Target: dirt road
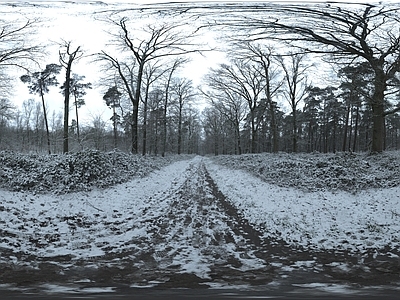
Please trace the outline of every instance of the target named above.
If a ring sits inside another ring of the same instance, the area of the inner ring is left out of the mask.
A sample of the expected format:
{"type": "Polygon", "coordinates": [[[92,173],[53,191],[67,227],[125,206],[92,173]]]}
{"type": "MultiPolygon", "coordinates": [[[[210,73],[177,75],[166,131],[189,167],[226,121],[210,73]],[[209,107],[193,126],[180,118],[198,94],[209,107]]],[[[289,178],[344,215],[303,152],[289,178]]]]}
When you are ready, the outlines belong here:
{"type": "MultiPolygon", "coordinates": [[[[400,265],[386,257],[381,260],[371,259],[360,263],[359,258],[350,256],[345,252],[313,252],[291,246],[279,239],[263,239],[262,228],[255,229],[220,191],[206,168],[212,163],[209,159],[197,158],[181,164],[170,179],[170,184],[147,196],[142,205],[128,206],[113,209],[113,223],[106,218],[104,209],[96,208],[91,215],[72,215],[58,222],[63,222],[75,230],[71,234],[76,237],[84,235],[101,236],[93,229],[105,226],[109,233],[117,238],[115,243],[95,244],[104,254],[91,257],[68,255],[46,256],[7,250],[2,251],[3,259],[18,260],[18,264],[1,263],[0,286],[9,291],[51,293],[106,293],[147,288],[151,290],[178,288],[203,289],[237,289],[251,293],[255,291],[267,291],[271,293],[322,294],[334,292],[344,295],[371,295],[383,292],[372,287],[386,285],[391,294],[398,287],[389,283],[397,282],[400,265]],[[345,270],[339,268],[338,262],[351,262],[353,268],[345,270]]],[[[54,241],[40,244],[38,239],[30,241],[43,251],[54,241]]],[[[76,251],[94,246],[88,237],[86,244],[81,241],[76,251]]]]}

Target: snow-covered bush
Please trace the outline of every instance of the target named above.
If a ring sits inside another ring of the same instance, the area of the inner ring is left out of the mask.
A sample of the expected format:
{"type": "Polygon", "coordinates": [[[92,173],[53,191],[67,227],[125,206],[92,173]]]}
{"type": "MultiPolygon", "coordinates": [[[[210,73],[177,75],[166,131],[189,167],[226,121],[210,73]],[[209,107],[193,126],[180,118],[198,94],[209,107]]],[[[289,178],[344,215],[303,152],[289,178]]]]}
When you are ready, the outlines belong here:
{"type": "Polygon", "coordinates": [[[87,183],[102,179],[107,178],[112,175],[115,167],[107,156],[102,154],[100,151],[92,150],[78,152],[68,158],[67,162],[68,164],[69,174],[73,175],[83,181],[83,183],[87,183]]]}
{"type": "Polygon", "coordinates": [[[15,191],[27,190],[37,192],[44,192],[65,193],[75,191],[85,191],[97,187],[103,188],[130,180],[135,177],[141,177],[146,175],[153,170],[157,169],[180,158],[173,156],[166,158],[148,156],[141,156],[129,154],[118,151],[104,153],[96,150],[86,150],[81,152],[65,154],[42,155],[36,154],[23,154],[6,151],[0,151],[0,187],[15,191]]]}
{"type": "Polygon", "coordinates": [[[295,154],[280,153],[276,154],[265,153],[261,154],[249,154],[237,156],[218,156],[214,158],[214,162],[236,169],[243,169],[259,177],[265,181],[276,184],[280,186],[290,186],[309,191],[328,190],[332,191],[339,190],[343,190],[353,192],[369,188],[375,188],[392,187],[400,184],[400,151],[389,151],[381,154],[369,156],[363,153],[345,153],[327,154],[315,153],[307,154],[303,153],[295,154]]]}

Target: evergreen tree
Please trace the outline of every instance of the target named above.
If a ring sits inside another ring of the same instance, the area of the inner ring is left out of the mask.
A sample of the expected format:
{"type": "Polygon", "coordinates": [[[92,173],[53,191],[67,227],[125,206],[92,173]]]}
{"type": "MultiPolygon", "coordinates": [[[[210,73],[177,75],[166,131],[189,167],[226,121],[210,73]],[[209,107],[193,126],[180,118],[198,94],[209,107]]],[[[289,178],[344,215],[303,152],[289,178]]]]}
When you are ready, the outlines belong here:
{"type": "MultiPolygon", "coordinates": [[[[91,89],[93,84],[89,83],[82,83],[82,80],[86,77],[84,76],[80,76],[76,74],[73,74],[71,79],[70,80],[69,89],[70,87],[70,95],[74,96],[74,100],[73,104],[75,108],[76,119],[76,123],[75,125],[76,127],[78,143],[81,145],[79,122],[79,120],[78,109],[84,105],[85,105],[85,102],[83,98],[86,94],[86,89],[91,89]]],[[[65,94],[66,82],[65,81],[62,87],[61,87],[63,95],[65,96],[65,94]]]]}
{"type": "Polygon", "coordinates": [[[37,94],[41,97],[43,110],[43,114],[45,123],[47,137],[48,153],[51,154],[50,140],[50,136],[48,124],[46,107],[44,98],[44,94],[49,92],[49,87],[57,85],[58,83],[56,76],[61,70],[61,66],[56,64],[50,64],[46,66],[45,70],[38,72],[33,73],[30,75],[24,75],[20,78],[22,82],[29,84],[28,87],[31,94],[37,94]]]}
{"type": "Polygon", "coordinates": [[[116,108],[120,107],[120,102],[122,94],[123,93],[119,92],[117,86],[112,86],[114,87],[110,87],[103,97],[103,99],[106,103],[107,106],[113,110],[113,114],[111,118],[113,122],[114,142],[114,148],[117,148],[117,125],[120,119],[120,117],[116,112],[116,108]]]}

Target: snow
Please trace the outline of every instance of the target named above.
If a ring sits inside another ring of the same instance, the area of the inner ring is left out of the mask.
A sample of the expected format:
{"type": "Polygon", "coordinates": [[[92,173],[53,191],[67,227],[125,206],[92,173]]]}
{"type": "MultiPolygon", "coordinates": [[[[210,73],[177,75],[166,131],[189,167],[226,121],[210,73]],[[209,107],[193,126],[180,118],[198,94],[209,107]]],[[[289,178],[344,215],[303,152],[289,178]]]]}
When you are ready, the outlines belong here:
{"type": "Polygon", "coordinates": [[[279,236],[287,242],[308,248],[324,250],[324,249],[347,250],[354,252],[362,252],[368,249],[380,249],[388,246],[392,249],[398,249],[400,240],[400,187],[365,190],[355,194],[344,191],[338,191],[334,193],[329,191],[306,192],[293,188],[285,188],[266,183],[260,179],[250,175],[242,170],[234,170],[213,164],[207,164],[208,170],[222,192],[238,207],[242,210],[246,218],[252,223],[263,229],[265,236],[279,236]]]}
{"type": "MultiPolygon", "coordinates": [[[[6,226],[7,235],[14,237],[1,239],[0,247],[6,248],[27,253],[34,253],[39,256],[47,256],[72,255],[77,258],[82,257],[93,257],[103,255],[102,245],[112,245],[116,248],[134,237],[139,237],[144,234],[145,228],[136,228],[134,224],[141,216],[152,196],[166,193],[166,189],[181,183],[182,177],[181,172],[188,162],[182,161],[168,166],[162,171],[155,171],[150,176],[130,181],[105,190],[97,190],[90,192],[81,192],[62,195],[35,195],[25,192],[14,192],[2,191],[0,197],[0,218],[6,226]]],[[[162,208],[163,202],[158,202],[158,208],[162,208]]]]}
{"type": "Polygon", "coordinates": [[[68,294],[78,294],[105,293],[114,293],[115,288],[113,287],[95,287],[82,289],[77,286],[68,286],[53,284],[44,284],[40,286],[42,290],[43,290],[48,294],[61,294],[59,293],[68,294]]]}
{"type": "MultiPolygon", "coordinates": [[[[268,174],[258,172],[277,162],[287,170],[281,174],[289,174],[291,166],[287,159],[300,159],[299,155],[283,156],[259,154],[250,157],[228,156],[215,158],[196,156],[166,163],[154,158],[153,171],[149,172],[150,160],[140,160],[146,172],[136,165],[138,175],[123,183],[103,187],[104,177],[88,184],[89,188],[62,194],[58,182],[52,182],[57,194],[41,190],[41,194],[28,185],[25,190],[0,189],[0,265],[7,265],[16,270],[25,268],[41,271],[43,260],[59,266],[59,274],[83,265],[92,270],[107,268],[125,268],[127,262],[134,272],[140,272],[130,283],[131,287],[149,288],[168,282],[170,274],[192,274],[199,283],[212,288],[247,286],[246,282],[239,278],[231,282],[229,276],[241,278],[240,274],[254,274],[255,278],[277,268],[282,281],[298,270],[321,270],[328,268],[339,275],[359,270],[371,272],[370,267],[362,263],[367,256],[384,254],[397,261],[400,249],[400,186],[364,188],[353,191],[321,187],[319,182],[305,189],[300,187],[287,176],[286,187],[282,178],[276,178],[277,185],[267,180],[268,174]],[[344,260],[323,262],[312,256],[287,261],[276,253],[261,256],[245,229],[243,219],[261,234],[260,240],[282,241],[291,247],[317,253],[328,251],[339,253],[345,252],[358,260],[358,265],[344,260]],[[228,271],[228,280],[214,279],[216,273],[228,271]],[[160,276],[144,276],[153,273],[155,267],[160,276]],[[216,190],[222,193],[226,200],[216,194],[216,190]],[[237,209],[237,215],[228,205],[237,209]],[[237,158],[243,162],[239,168],[237,158]],[[223,201],[230,204],[221,205],[223,201]]],[[[68,285],[48,282],[40,287],[48,291],[68,293],[82,292],[80,285],[93,280],[83,275],[68,285]]],[[[301,287],[329,291],[347,291],[347,286],[316,283],[301,287]]],[[[374,171],[385,157],[369,160],[374,171]]],[[[393,183],[397,175],[380,170],[393,183]]],[[[43,163],[48,160],[36,158],[22,159],[19,155],[16,159],[25,162],[35,159],[43,163]]],[[[317,156],[320,161],[332,159],[321,154],[317,156]]],[[[101,292],[113,292],[112,286],[103,288],[101,292]]],[[[23,170],[13,170],[22,177],[23,170]]],[[[388,273],[386,265],[379,268],[388,273]]],[[[341,158],[336,158],[336,164],[340,165],[341,158]]]]}
{"type": "Polygon", "coordinates": [[[323,291],[327,291],[340,294],[357,294],[358,292],[353,290],[348,286],[337,284],[316,283],[315,283],[310,283],[312,284],[297,284],[295,285],[304,288],[310,288],[315,289],[315,288],[323,291]]]}

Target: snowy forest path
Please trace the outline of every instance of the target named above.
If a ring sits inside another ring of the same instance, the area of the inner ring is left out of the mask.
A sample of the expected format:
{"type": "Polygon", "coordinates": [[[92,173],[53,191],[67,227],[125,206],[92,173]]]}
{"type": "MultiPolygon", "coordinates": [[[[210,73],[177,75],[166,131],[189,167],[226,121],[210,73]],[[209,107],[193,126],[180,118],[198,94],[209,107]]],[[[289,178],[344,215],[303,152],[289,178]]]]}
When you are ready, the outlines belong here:
{"type": "Polygon", "coordinates": [[[219,191],[206,169],[203,159],[198,158],[193,160],[182,174],[185,178],[180,186],[172,187],[166,195],[162,195],[162,199],[151,199],[156,203],[165,202],[169,205],[162,205],[163,210],[157,211],[150,208],[143,213],[144,226],[148,231],[146,237],[135,242],[143,252],[142,257],[144,264],[141,268],[143,272],[142,277],[154,277],[158,272],[160,277],[154,280],[159,281],[161,277],[169,280],[161,284],[164,287],[192,287],[247,284],[254,281],[267,282],[272,281],[271,266],[263,259],[257,253],[261,244],[260,235],[239,213],[235,207],[231,205],[219,191]]]}
{"type": "MultiPolygon", "coordinates": [[[[2,228],[0,233],[3,237],[0,241],[0,285],[21,288],[25,291],[52,290],[62,285],[62,290],[77,293],[99,287],[110,287],[114,290],[137,288],[167,289],[172,288],[219,289],[232,288],[282,290],[291,291],[317,283],[323,286],[354,281],[361,284],[384,284],[398,278],[399,265],[394,264],[396,258],[369,259],[363,262],[345,252],[325,251],[313,251],[287,244],[277,234],[265,235],[271,229],[254,225],[246,217],[244,208],[241,204],[246,197],[242,187],[237,189],[236,199],[230,199],[222,193],[217,183],[227,176],[226,170],[221,172],[218,181],[216,175],[220,167],[210,158],[197,156],[187,160],[182,160],[155,171],[147,176],[111,188],[82,193],[59,195],[33,195],[26,193],[0,193],[2,205],[0,211],[2,228]]],[[[237,172],[250,183],[255,180],[251,174],[237,172]]]]}
{"type": "Polygon", "coordinates": [[[0,232],[4,237],[0,246],[2,253],[0,266],[3,271],[0,277],[2,284],[35,285],[52,282],[75,284],[85,282],[85,286],[100,284],[128,284],[132,287],[182,287],[199,288],[248,285],[257,282],[265,284],[273,279],[274,268],[262,257],[260,234],[240,214],[219,191],[207,170],[206,165],[212,163],[210,159],[197,156],[189,160],[178,161],[147,176],[112,188],[84,193],[60,195],[33,195],[25,193],[5,197],[2,201],[5,205],[3,211],[5,228],[0,232]]]}

